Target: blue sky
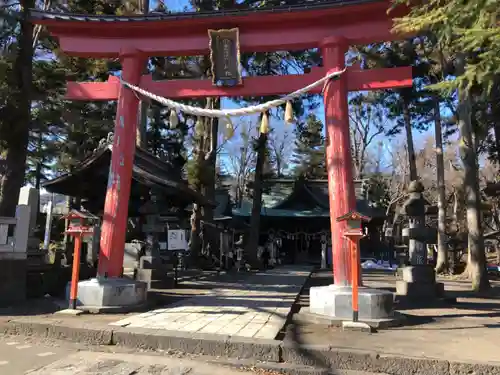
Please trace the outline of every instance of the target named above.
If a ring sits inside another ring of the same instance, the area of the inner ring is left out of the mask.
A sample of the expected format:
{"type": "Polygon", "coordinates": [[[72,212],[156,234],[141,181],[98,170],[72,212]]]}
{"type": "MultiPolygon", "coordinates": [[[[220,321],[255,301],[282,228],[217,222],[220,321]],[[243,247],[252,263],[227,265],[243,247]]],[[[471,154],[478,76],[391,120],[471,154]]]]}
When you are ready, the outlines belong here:
{"type": "MultiPolygon", "coordinates": [[[[185,9],[190,7],[188,0],[165,0],[164,2],[167,7],[170,11],[182,11],[185,9]]],[[[415,146],[418,150],[419,147],[428,136],[432,134],[432,129],[423,133],[415,131],[414,138],[415,146]]],[[[230,99],[223,99],[222,103],[222,107],[227,109],[240,107],[230,99]]],[[[285,126],[278,121],[272,118],[271,123],[272,127],[278,132],[282,132],[285,126]]],[[[315,111],[316,114],[320,119],[324,120],[324,109],[322,103],[315,111]]],[[[157,6],[157,0],[152,0],[150,4],[152,9],[157,6]]],[[[401,134],[395,138],[403,139],[401,134]]]]}

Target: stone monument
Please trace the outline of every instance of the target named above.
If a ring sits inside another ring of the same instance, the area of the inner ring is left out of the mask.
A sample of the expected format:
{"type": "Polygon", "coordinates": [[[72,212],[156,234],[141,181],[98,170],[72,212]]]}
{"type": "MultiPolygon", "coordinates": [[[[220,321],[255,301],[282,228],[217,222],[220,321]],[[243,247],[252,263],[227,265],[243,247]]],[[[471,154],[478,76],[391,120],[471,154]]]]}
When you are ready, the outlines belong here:
{"type": "Polygon", "coordinates": [[[0,217],[0,270],[0,307],[4,307],[16,303],[24,301],[27,296],[27,249],[29,232],[30,212],[30,208],[26,205],[18,205],[16,209],[16,214],[14,218],[6,217],[0,217]]]}
{"type": "Polygon", "coordinates": [[[30,211],[29,218],[29,222],[28,253],[34,253],[40,253],[39,244],[39,239],[35,237],[35,233],[37,222],[38,206],[39,202],[38,197],[38,190],[28,186],[20,188],[20,192],[18,202],[19,205],[24,205],[28,206],[30,211]]]}
{"type": "Polygon", "coordinates": [[[396,295],[403,296],[410,298],[413,302],[416,299],[426,299],[438,297],[442,297],[444,292],[444,287],[442,283],[436,283],[434,268],[428,263],[427,250],[427,244],[430,233],[426,227],[425,222],[425,215],[427,202],[423,196],[424,187],[420,181],[412,181],[408,188],[409,197],[402,207],[408,218],[409,226],[403,232],[403,237],[408,237],[409,241],[409,265],[402,268],[400,275],[403,279],[396,282],[396,295]]]}

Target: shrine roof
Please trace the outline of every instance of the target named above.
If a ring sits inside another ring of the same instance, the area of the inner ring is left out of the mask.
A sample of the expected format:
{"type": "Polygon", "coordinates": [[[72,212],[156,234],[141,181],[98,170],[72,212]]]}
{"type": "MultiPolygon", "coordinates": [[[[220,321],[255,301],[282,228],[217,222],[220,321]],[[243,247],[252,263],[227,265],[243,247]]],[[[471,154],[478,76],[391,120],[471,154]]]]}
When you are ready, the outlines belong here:
{"type": "MultiPolygon", "coordinates": [[[[91,155],[74,167],[73,171],[62,175],[46,182],[42,186],[49,192],[90,199],[105,195],[109,170],[112,146],[108,145],[97,150],[91,155]]],[[[132,177],[137,189],[137,185],[149,188],[156,188],[170,195],[178,196],[186,201],[204,204],[211,204],[202,195],[189,188],[179,175],[169,163],[164,161],[137,146],[134,160],[132,177]]]]}
{"type": "Polygon", "coordinates": [[[298,4],[273,7],[246,8],[236,9],[207,11],[195,12],[196,11],[182,12],[152,12],[146,15],[94,15],[45,11],[34,9],[30,9],[30,18],[35,21],[44,21],[81,22],[95,22],[99,23],[120,22],[130,22],[186,20],[218,17],[247,16],[255,14],[261,15],[267,13],[287,13],[301,11],[329,9],[330,8],[365,4],[376,2],[380,2],[380,0],[302,0],[298,4]]]}
{"type": "MultiPolygon", "coordinates": [[[[265,191],[262,198],[263,204],[261,215],[273,217],[295,217],[299,218],[330,217],[329,207],[328,184],[327,180],[305,180],[283,179],[267,180],[265,191]]],[[[355,181],[355,189],[357,198],[356,203],[356,210],[366,216],[373,218],[381,218],[385,217],[385,212],[377,208],[370,206],[369,202],[362,197],[361,190],[361,181],[355,181]]],[[[233,209],[233,214],[237,216],[251,216],[252,200],[244,200],[241,207],[233,209]]]]}

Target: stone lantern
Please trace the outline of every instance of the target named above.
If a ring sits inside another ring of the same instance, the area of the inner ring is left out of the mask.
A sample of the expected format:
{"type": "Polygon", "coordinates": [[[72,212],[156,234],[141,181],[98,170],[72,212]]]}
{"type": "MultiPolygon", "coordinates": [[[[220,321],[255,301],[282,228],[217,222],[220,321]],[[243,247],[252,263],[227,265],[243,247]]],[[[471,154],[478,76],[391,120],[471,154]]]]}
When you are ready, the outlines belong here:
{"type": "Polygon", "coordinates": [[[403,210],[408,218],[408,228],[403,230],[403,237],[408,237],[409,241],[409,265],[402,268],[401,275],[403,279],[396,282],[396,294],[413,298],[419,298],[425,299],[443,296],[443,284],[435,282],[435,272],[433,266],[428,264],[427,255],[427,245],[431,234],[425,224],[425,215],[427,202],[423,196],[424,187],[420,181],[412,181],[408,188],[409,197],[403,206],[403,210]]]}

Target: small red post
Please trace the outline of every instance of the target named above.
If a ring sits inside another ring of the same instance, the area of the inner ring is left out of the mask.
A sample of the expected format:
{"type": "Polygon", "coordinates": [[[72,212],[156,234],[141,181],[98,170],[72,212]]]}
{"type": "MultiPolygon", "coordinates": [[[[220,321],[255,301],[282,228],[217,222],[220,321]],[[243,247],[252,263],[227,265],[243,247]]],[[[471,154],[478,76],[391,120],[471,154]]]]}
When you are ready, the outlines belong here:
{"type": "Polygon", "coordinates": [[[78,289],[79,276],[80,266],[81,250],[82,238],[83,233],[74,233],[74,249],[72,271],[72,275],[70,292],[69,305],[69,309],[76,309],[77,305],[78,289]]]}
{"type": "Polygon", "coordinates": [[[359,305],[358,303],[359,293],[358,289],[359,285],[359,270],[358,251],[358,247],[359,239],[356,237],[350,239],[351,266],[352,268],[351,272],[352,278],[351,283],[352,281],[352,316],[353,322],[357,322],[359,317],[359,305]]]}
{"type": "Polygon", "coordinates": [[[81,249],[84,235],[91,235],[93,232],[93,228],[88,221],[98,219],[95,216],[88,213],[71,210],[68,215],[64,216],[65,219],[69,219],[70,223],[65,233],[74,238],[74,248],[72,270],[72,275],[70,287],[69,304],[69,309],[76,309],[77,305],[79,276],[81,256],[81,249]]]}
{"type": "Polygon", "coordinates": [[[348,242],[349,259],[350,269],[350,279],[352,290],[352,318],[353,322],[358,322],[359,318],[359,305],[358,301],[359,297],[360,273],[360,260],[359,243],[360,239],[364,237],[363,228],[363,222],[369,221],[369,218],[355,211],[351,211],[346,214],[341,216],[336,219],[336,223],[343,223],[346,229],[345,230],[343,236],[348,242]]]}

